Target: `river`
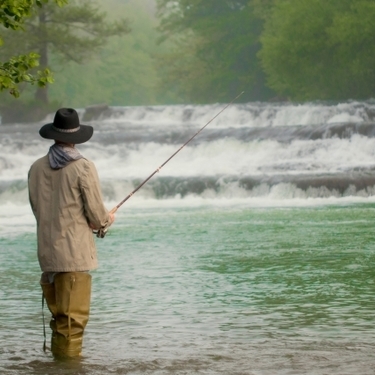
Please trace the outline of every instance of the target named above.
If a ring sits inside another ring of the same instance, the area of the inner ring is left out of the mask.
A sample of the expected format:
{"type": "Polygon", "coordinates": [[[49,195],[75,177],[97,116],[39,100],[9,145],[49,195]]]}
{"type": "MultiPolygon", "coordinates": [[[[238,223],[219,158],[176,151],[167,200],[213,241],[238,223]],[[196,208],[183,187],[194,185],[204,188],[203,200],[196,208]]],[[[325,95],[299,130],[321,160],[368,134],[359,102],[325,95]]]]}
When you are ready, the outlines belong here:
{"type": "MultiPolygon", "coordinates": [[[[0,374],[231,374],[265,375],[284,374],[345,375],[374,373],[375,361],[374,276],[375,238],[374,233],[375,103],[369,102],[287,104],[275,103],[233,104],[119,209],[116,222],[104,239],[97,239],[99,268],[93,272],[93,290],[90,320],[84,338],[83,359],[76,361],[58,362],[42,351],[43,329],[41,294],[38,284],[40,272],[36,257],[35,221],[28,204],[26,177],[30,164],[48,151],[49,141],[40,139],[37,132],[42,123],[5,125],[0,126],[0,339],[0,374]]],[[[106,205],[111,208],[135,188],[224,106],[218,104],[207,106],[118,107],[109,109],[102,118],[91,122],[95,129],[93,140],[78,147],[82,154],[95,162],[101,181],[106,205]]]]}

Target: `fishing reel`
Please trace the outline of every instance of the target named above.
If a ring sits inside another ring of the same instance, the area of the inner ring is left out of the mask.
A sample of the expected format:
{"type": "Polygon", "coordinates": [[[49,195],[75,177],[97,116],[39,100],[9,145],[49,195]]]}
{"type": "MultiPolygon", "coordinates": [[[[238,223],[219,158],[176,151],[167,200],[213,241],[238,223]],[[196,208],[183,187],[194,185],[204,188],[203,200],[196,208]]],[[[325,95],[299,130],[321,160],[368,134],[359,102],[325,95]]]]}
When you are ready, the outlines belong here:
{"type": "MultiPolygon", "coordinates": [[[[96,231],[92,232],[99,238],[104,238],[107,233],[110,226],[111,224],[112,226],[113,221],[109,221],[111,222],[104,227],[102,227],[96,231]]],[[[115,214],[119,206],[115,206],[110,212],[110,214],[115,214]]]]}
{"type": "Polygon", "coordinates": [[[94,232],[98,238],[104,238],[107,232],[108,232],[108,228],[101,228],[96,232],[94,232]]]}

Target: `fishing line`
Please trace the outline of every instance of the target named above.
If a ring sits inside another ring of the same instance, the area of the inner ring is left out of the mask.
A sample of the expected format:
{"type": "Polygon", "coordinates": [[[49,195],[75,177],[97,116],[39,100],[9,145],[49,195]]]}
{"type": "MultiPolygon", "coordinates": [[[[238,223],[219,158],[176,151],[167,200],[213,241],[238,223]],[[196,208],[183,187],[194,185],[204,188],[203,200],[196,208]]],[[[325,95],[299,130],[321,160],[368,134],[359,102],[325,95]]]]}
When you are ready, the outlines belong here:
{"type": "MultiPolygon", "coordinates": [[[[114,214],[119,208],[151,179],[156,173],[160,172],[161,169],[177,154],[189,143],[200,133],[215,119],[223,112],[236,100],[245,92],[243,91],[238,95],[221,110],[213,117],[199,130],[189,139],[160,166],[137,187],[120,202],[109,212],[114,214]]],[[[108,228],[100,228],[96,233],[98,238],[104,238],[108,228]]]]}

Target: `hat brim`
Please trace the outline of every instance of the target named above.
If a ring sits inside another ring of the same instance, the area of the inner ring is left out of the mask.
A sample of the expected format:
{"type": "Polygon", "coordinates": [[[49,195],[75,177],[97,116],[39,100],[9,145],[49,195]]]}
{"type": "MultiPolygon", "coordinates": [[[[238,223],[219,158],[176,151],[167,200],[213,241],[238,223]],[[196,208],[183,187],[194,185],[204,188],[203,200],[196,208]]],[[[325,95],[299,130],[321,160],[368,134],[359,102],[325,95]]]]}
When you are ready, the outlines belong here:
{"type": "Polygon", "coordinates": [[[87,142],[92,136],[94,130],[92,126],[79,124],[81,125],[78,131],[71,133],[66,133],[55,130],[52,122],[43,126],[39,131],[40,136],[46,139],[51,139],[66,143],[79,144],[87,142]]]}

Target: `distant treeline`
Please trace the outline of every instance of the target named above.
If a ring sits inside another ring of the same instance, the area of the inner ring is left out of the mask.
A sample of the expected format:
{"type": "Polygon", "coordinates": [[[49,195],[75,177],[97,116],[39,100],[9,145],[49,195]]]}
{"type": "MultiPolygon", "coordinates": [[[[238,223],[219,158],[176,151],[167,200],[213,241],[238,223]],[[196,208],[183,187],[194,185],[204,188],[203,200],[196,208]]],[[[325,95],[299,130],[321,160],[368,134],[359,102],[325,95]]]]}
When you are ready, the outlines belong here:
{"type": "Polygon", "coordinates": [[[174,40],[177,48],[164,56],[165,68],[162,84],[180,94],[185,101],[201,103],[220,100],[228,101],[238,92],[245,90],[244,101],[279,99],[285,99],[298,101],[364,99],[374,97],[375,79],[375,1],[371,0],[174,0],[158,0],[158,16],[161,22],[160,29],[164,38],[174,40]]]}
{"type": "Polygon", "coordinates": [[[8,57],[23,48],[32,49],[43,55],[46,65],[54,74],[55,82],[44,92],[29,87],[24,89],[19,100],[2,93],[0,113],[24,113],[27,121],[30,108],[41,107],[39,115],[60,106],[83,107],[94,104],[121,105],[142,105],[227,102],[244,90],[241,101],[291,100],[295,101],[368,99],[374,97],[375,63],[375,1],[371,0],[135,0],[108,0],[104,1],[70,0],[67,5],[60,9],[52,2],[27,23],[25,32],[20,31],[4,33],[0,56],[8,57]],[[101,29],[93,26],[92,37],[80,38],[91,29],[81,27],[89,9],[94,25],[96,16],[100,21],[101,29]],[[53,28],[59,22],[68,22],[71,34],[53,28]],[[74,46],[85,48],[81,54],[72,44],[76,36],[78,41],[74,46]],[[48,24],[48,16],[54,21],[48,24]]]}

